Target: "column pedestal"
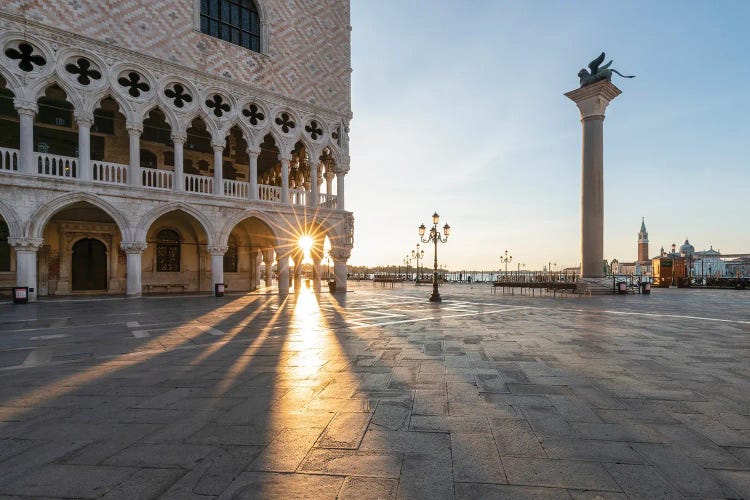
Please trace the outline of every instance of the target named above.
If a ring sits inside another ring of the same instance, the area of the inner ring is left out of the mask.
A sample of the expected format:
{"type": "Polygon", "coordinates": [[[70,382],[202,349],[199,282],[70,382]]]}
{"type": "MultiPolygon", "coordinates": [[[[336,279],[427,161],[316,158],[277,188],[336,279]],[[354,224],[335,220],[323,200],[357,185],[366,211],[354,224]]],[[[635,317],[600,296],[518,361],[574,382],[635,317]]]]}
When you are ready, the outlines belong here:
{"type": "Polygon", "coordinates": [[[212,293],[215,294],[216,284],[224,283],[224,269],[223,271],[224,255],[227,251],[227,247],[212,246],[208,248],[208,251],[211,256],[211,267],[212,293]]]}
{"type": "Polygon", "coordinates": [[[142,295],[142,253],[147,249],[147,243],[140,241],[131,241],[129,242],[122,242],[120,246],[127,256],[126,281],[126,296],[139,297],[142,295]]]}
{"type": "Polygon", "coordinates": [[[614,84],[605,80],[564,94],[579,106],[583,129],[582,162],[582,191],[581,204],[582,210],[581,229],[581,278],[597,278],[605,276],[603,249],[604,206],[603,201],[603,124],[606,106],[622,92],[614,84]]]}
{"type": "Polygon", "coordinates": [[[335,248],[331,250],[330,254],[334,261],[334,273],[336,285],[336,292],[345,292],[347,289],[347,261],[351,253],[351,248],[346,247],[344,248],[335,248]]]}
{"type": "Polygon", "coordinates": [[[37,253],[43,244],[43,239],[39,238],[9,238],[8,243],[14,248],[16,255],[16,286],[29,288],[29,301],[36,301],[38,292],[37,279],[37,253]]]}
{"type": "Polygon", "coordinates": [[[289,294],[289,255],[281,249],[276,250],[277,259],[278,281],[278,288],[279,294],[289,294]]]}

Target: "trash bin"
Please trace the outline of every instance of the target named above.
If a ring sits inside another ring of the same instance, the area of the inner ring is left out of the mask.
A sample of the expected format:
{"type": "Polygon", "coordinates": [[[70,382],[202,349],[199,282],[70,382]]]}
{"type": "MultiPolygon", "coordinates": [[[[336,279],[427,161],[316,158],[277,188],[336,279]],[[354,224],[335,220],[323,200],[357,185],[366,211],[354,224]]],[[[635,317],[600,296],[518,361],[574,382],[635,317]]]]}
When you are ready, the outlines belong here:
{"type": "Polygon", "coordinates": [[[224,296],[225,288],[225,284],[223,283],[216,283],[215,286],[215,297],[222,297],[224,296]]]}
{"type": "Polygon", "coordinates": [[[329,292],[332,293],[336,292],[336,282],[333,280],[329,280],[328,283],[329,292]]]}
{"type": "Polygon", "coordinates": [[[618,282],[617,285],[617,290],[619,294],[627,294],[627,283],[625,282],[618,282]]]}
{"type": "Polygon", "coordinates": [[[651,290],[651,283],[649,282],[643,282],[645,283],[641,283],[642,293],[643,294],[650,294],[651,290]]]}
{"type": "Polygon", "coordinates": [[[13,299],[13,304],[28,304],[29,300],[29,287],[12,287],[13,299]]]}

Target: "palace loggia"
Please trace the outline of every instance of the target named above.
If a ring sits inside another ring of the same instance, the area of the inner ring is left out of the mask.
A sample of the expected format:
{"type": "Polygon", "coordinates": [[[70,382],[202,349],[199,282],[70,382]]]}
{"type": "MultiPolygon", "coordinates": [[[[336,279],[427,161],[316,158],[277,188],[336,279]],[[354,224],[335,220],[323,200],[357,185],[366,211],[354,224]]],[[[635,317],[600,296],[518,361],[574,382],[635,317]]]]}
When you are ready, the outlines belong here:
{"type": "Polygon", "coordinates": [[[31,297],[99,292],[136,296],[146,292],[209,291],[222,282],[232,290],[249,290],[272,285],[272,276],[278,276],[278,292],[287,293],[291,281],[300,287],[303,253],[298,243],[301,236],[312,236],[311,260],[314,288],[320,288],[321,259],[331,257],[339,291],[346,287],[346,265],[353,243],[353,215],[345,210],[345,177],[349,170],[350,74],[350,21],[348,0],[77,0],[54,2],[43,0],[9,0],[0,4],[0,287],[29,286],[31,297]]]}

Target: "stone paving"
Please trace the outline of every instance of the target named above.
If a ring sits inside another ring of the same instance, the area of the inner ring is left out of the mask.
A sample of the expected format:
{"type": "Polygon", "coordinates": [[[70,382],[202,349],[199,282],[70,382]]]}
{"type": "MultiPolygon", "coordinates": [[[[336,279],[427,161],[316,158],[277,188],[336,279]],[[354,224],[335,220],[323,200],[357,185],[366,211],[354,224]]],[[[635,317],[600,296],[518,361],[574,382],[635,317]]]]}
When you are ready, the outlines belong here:
{"type": "Polygon", "coordinates": [[[574,298],[489,295],[488,285],[447,285],[442,305],[428,304],[429,288],[404,285],[385,290],[362,283],[341,296],[305,292],[282,299],[270,292],[238,296],[43,301],[25,306],[0,305],[0,493],[1,497],[226,499],[231,498],[750,498],[750,291],[655,290],[651,296],[574,298]]]}

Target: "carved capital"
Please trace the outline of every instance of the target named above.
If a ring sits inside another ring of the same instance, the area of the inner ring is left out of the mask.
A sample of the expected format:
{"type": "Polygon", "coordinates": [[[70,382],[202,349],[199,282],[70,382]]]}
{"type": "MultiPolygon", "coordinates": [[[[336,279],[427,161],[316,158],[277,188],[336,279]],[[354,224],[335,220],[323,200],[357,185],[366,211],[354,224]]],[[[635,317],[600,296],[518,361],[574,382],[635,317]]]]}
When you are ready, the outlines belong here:
{"type": "Polygon", "coordinates": [[[77,123],[79,127],[90,127],[94,122],[94,117],[93,113],[82,111],[76,111],[74,115],[77,123]]]}
{"type": "Polygon", "coordinates": [[[253,157],[257,158],[260,155],[261,151],[260,147],[248,147],[247,150],[248,155],[252,158],[253,157]]]}
{"type": "Polygon", "coordinates": [[[225,146],[225,142],[215,142],[211,141],[211,146],[214,152],[223,152],[225,146]]]}
{"type": "Polygon", "coordinates": [[[175,144],[184,144],[186,141],[186,134],[184,133],[173,133],[171,136],[172,142],[175,144]]]}
{"type": "Polygon", "coordinates": [[[223,256],[227,252],[228,248],[227,246],[211,245],[213,246],[208,246],[207,250],[211,256],[223,256]]]}
{"type": "Polygon", "coordinates": [[[621,92],[615,85],[608,81],[604,80],[572,91],[564,95],[575,102],[579,109],[582,119],[593,117],[604,117],[606,108],[611,101],[618,96],[621,92]]]}
{"type": "Polygon", "coordinates": [[[41,238],[33,238],[23,237],[13,238],[13,237],[8,239],[9,245],[14,248],[16,252],[37,252],[42,246],[45,241],[41,238]]]}
{"type": "Polygon", "coordinates": [[[147,243],[142,241],[123,241],[120,245],[121,249],[127,254],[141,254],[145,251],[147,247],[147,243]]]}
{"type": "Polygon", "coordinates": [[[336,261],[341,262],[341,261],[346,262],[350,258],[351,254],[351,247],[338,247],[336,248],[332,248],[330,252],[331,257],[336,261]]]}
{"type": "Polygon", "coordinates": [[[126,128],[128,132],[131,136],[136,135],[140,136],[142,134],[143,130],[143,124],[141,123],[129,122],[126,123],[126,128]]]}
{"type": "Polygon", "coordinates": [[[38,107],[36,102],[21,100],[23,99],[13,98],[13,103],[16,110],[19,115],[34,116],[38,111],[38,107]]]}
{"type": "Polygon", "coordinates": [[[344,175],[348,173],[350,169],[350,156],[342,156],[340,163],[337,163],[335,170],[336,174],[340,174],[344,175]]]}

